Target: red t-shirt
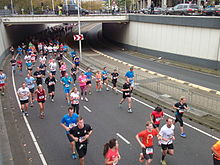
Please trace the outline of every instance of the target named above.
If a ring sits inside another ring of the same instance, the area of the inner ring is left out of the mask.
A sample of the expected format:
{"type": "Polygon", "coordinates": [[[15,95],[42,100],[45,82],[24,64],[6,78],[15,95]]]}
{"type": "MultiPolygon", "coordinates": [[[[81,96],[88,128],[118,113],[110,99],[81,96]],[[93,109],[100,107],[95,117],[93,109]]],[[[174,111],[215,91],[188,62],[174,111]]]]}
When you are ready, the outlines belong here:
{"type": "Polygon", "coordinates": [[[153,123],[156,124],[160,124],[160,121],[164,115],[162,111],[160,111],[162,112],[152,111],[151,115],[153,115],[153,123]]]}
{"type": "Polygon", "coordinates": [[[37,89],[35,92],[37,95],[37,101],[44,101],[45,99],[45,90],[44,89],[40,91],[40,90],[37,89]]]}
{"type": "Polygon", "coordinates": [[[22,61],[17,61],[18,66],[22,66],[22,61]]]}
{"type": "Polygon", "coordinates": [[[151,132],[148,132],[148,130],[145,130],[139,133],[138,132],[138,137],[141,138],[142,143],[146,146],[144,147],[152,147],[153,145],[153,137],[159,134],[158,133],[154,128],[151,132]]]}
{"type": "MultiPolygon", "coordinates": [[[[116,157],[117,159],[119,156],[119,154],[118,149],[113,150],[111,149],[110,148],[106,154],[105,158],[109,160],[110,161],[114,161],[116,157]]],[[[111,164],[107,164],[110,165],[117,165],[117,163],[113,163],[111,164]]]]}

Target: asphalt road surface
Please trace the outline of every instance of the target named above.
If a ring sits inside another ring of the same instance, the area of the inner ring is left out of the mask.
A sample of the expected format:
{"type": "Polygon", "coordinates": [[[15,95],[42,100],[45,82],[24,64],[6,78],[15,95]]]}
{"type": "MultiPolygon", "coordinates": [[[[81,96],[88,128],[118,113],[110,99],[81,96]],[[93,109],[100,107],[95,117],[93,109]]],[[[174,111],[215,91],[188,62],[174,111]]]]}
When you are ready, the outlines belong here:
{"type": "Polygon", "coordinates": [[[130,55],[127,54],[122,51],[116,50],[118,49],[113,49],[109,43],[107,41],[97,37],[98,36],[97,34],[100,29],[101,29],[101,25],[99,25],[94,28],[88,32],[89,43],[93,48],[98,50],[105,54],[113,57],[123,61],[140,67],[172,77],[202,86],[220,91],[220,77],[218,76],[213,75],[199,72],[185,69],[169,65],[163,64],[146,59],[141,58],[130,55]]]}
{"type": "MultiPolygon", "coordinates": [[[[135,135],[139,132],[145,129],[145,122],[149,119],[149,115],[152,110],[151,108],[143,104],[138,101],[134,101],[132,114],[127,113],[127,105],[125,102],[122,108],[117,108],[122,95],[116,95],[111,91],[108,92],[104,90],[96,94],[93,83],[93,94],[88,96],[90,102],[80,101],[80,114],[84,117],[85,123],[90,124],[93,128],[93,133],[90,139],[88,147],[88,152],[86,156],[86,165],[102,165],[104,161],[102,154],[103,150],[103,145],[112,138],[118,138],[120,147],[119,149],[122,158],[120,162],[121,165],[136,165],[140,164],[138,161],[139,154],[141,150],[135,139],[135,135]],[[129,141],[130,145],[120,138],[116,136],[117,132],[129,141]],[[91,112],[87,111],[84,107],[85,105],[91,112]]],[[[58,81],[56,89],[55,102],[53,103],[47,100],[45,104],[46,106],[45,111],[47,116],[43,120],[39,118],[39,108],[37,103],[35,102],[33,108],[29,107],[29,115],[28,120],[48,165],[66,165],[79,164],[79,160],[73,160],[71,157],[70,147],[64,130],[60,125],[60,121],[64,114],[66,114],[68,107],[64,98],[62,86],[58,81]]],[[[176,140],[174,144],[175,150],[175,155],[172,157],[168,156],[166,158],[168,165],[212,165],[212,158],[210,148],[215,142],[216,140],[198,131],[187,126],[184,128],[188,138],[180,138],[179,133],[178,124],[176,127],[176,140]]],[[[152,165],[156,165],[160,164],[161,152],[160,148],[155,140],[155,146],[154,159],[152,165]]],[[[185,121],[195,127],[203,130],[208,133],[212,134],[219,138],[220,134],[213,131],[205,127],[185,119],[185,121]]],[[[16,89],[18,89],[20,85],[24,80],[25,76],[20,76],[17,72],[15,75],[15,81],[16,89]]],[[[70,68],[70,63],[66,61],[68,65],[68,71],[70,68]]],[[[57,81],[60,75],[58,71],[57,76],[57,81]]],[[[145,104],[151,104],[143,100],[142,100],[145,104]]],[[[163,121],[161,125],[162,125],[166,122],[163,121]]]]}

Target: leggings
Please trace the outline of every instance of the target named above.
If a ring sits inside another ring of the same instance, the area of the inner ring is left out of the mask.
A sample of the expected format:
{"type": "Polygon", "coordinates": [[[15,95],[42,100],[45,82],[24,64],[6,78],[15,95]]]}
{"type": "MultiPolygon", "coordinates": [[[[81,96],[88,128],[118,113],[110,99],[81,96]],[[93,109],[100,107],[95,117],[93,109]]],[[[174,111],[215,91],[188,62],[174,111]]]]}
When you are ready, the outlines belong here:
{"type": "Polygon", "coordinates": [[[75,113],[79,114],[79,104],[71,104],[73,108],[75,113]]]}
{"type": "Polygon", "coordinates": [[[81,91],[81,95],[82,97],[85,93],[85,97],[87,95],[87,91],[86,86],[80,86],[81,91]]]}

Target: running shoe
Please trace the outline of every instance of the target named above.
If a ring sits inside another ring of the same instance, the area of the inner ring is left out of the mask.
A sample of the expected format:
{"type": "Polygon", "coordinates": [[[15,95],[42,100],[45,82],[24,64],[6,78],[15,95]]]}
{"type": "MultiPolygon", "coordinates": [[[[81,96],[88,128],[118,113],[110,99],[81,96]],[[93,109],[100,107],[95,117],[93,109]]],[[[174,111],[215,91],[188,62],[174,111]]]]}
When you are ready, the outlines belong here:
{"type": "Polygon", "coordinates": [[[163,165],[167,165],[166,161],[165,160],[161,160],[161,164],[163,165]]]}
{"type": "Polygon", "coordinates": [[[27,112],[24,113],[24,114],[27,118],[29,116],[27,112]]]}
{"type": "Polygon", "coordinates": [[[33,107],[33,103],[32,104],[31,102],[30,107],[33,107]]]}
{"type": "Polygon", "coordinates": [[[180,136],[184,138],[186,137],[186,134],[185,133],[181,133],[181,135],[180,136]]]}
{"type": "Polygon", "coordinates": [[[72,159],[77,159],[77,157],[76,153],[74,153],[71,155],[72,159]]]}
{"type": "Polygon", "coordinates": [[[109,88],[106,88],[106,91],[109,91],[109,88]]]}
{"type": "Polygon", "coordinates": [[[85,101],[88,102],[88,98],[86,97],[85,96],[85,101]]]}
{"type": "Polygon", "coordinates": [[[83,97],[81,97],[82,102],[83,101],[83,97]]]}
{"type": "Polygon", "coordinates": [[[3,91],[1,94],[3,97],[5,95],[3,91]]]}
{"type": "Polygon", "coordinates": [[[24,110],[20,111],[23,113],[24,113],[24,110]]]}
{"type": "Polygon", "coordinates": [[[54,103],[54,99],[50,99],[52,100],[50,101],[54,103]]]}
{"type": "Polygon", "coordinates": [[[91,95],[92,93],[90,90],[88,94],[91,95]]]}
{"type": "Polygon", "coordinates": [[[133,112],[131,108],[129,108],[128,111],[128,113],[132,113],[133,112]]]}

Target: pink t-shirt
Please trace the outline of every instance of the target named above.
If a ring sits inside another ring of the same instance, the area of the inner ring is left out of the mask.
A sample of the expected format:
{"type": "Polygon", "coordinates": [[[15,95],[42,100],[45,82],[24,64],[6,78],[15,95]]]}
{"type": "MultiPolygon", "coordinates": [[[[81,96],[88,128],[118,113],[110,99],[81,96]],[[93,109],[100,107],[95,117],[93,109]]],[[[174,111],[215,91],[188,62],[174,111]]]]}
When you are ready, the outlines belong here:
{"type": "MultiPolygon", "coordinates": [[[[108,161],[113,161],[117,158],[119,157],[118,149],[115,150],[115,151],[111,149],[110,148],[106,154],[105,158],[108,159],[110,160],[108,161]]],[[[115,165],[119,164],[116,162],[114,163],[108,165],[115,165]]]]}
{"type": "Polygon", "coordinates": [[[67,66],[65,65],[61,65],[60,70],[62,71],[66,71],[67,70],[67,66]]]}
{"type": "Polygon", "coordinates": [[[87,76],[85,74],[84,76],[80,75],[78,79],[79,83],[79,86],[86,86],[87,78],[87,76]]]}

